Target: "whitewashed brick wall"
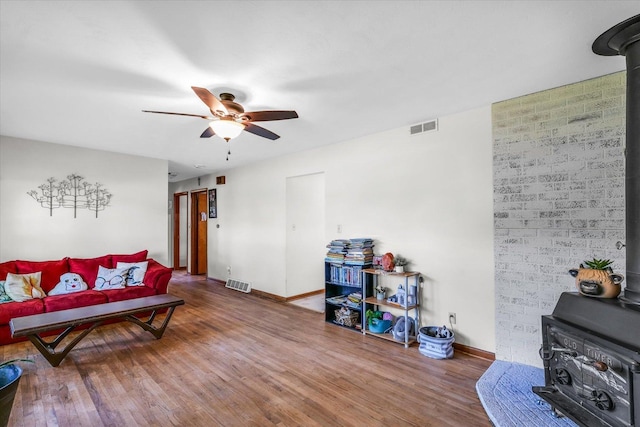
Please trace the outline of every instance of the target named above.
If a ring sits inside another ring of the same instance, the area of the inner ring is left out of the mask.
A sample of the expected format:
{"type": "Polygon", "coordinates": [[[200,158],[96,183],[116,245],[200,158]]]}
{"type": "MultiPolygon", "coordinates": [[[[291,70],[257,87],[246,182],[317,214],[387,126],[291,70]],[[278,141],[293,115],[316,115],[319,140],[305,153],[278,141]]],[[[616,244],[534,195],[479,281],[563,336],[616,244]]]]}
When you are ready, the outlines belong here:
{"type": "Polygon", "coordinates": [[[626,71],[497,103],[492,106],[494,150],[494,200],[496,292],[496,359],[542,366],[538,353],[541,342],[541,315],[551,313],[560,294],[565,291],[575,291],[574,280],[567,271],[592,257],[613,259],[615,272],[625,274],[625,252],[615,248],[616,241],[624,241],[624,164],[626,71]]]}

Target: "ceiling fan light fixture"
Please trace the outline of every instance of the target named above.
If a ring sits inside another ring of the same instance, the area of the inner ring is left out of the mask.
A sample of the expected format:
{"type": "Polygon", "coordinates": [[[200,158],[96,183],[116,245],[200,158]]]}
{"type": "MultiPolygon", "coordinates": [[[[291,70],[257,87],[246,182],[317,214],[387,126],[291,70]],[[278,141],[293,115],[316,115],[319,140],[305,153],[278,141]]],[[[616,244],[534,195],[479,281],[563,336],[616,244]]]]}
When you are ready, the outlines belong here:
{"type": "Polygon", "coordinates": [[[223,118],[219,120],[214,120],[209,123],[210,128],[219,136],[224,139],[228,141],[240,135],[246,126],[233,120],[223,118]]]}

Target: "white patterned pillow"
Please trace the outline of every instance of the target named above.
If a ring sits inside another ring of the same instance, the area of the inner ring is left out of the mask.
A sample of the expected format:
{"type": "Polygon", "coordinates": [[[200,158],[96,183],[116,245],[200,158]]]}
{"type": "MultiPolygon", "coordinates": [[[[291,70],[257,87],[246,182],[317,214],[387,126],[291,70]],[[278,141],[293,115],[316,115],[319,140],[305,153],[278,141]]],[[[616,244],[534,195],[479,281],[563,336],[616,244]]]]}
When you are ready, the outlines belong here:
{"type": "Polygon", "coordinates": [[[117,262],[116,268],[129,268],[130,270],[129,274],[126,281],[126,286],[144,286],[143,282],[148,266],[148,261],[141,262],[132,263],[122,262],[117,262]]]}
{"type": "Polygon", "coordinates": [[[88,285],[85,283],[80,275],[76,273],[65,273],[60,276],[60,282],[49,292],[49,296],[60,295],[83,291],[88,289],[88,285]]]}
{"type": "Polygon", "coordinates": [[[109,269],[99,265],[99,267],[94,289],[97,290],[120,289],[124,289],[130,269],[129,268],[113,269],[109,269]]]}
{"type": "Polygon", "coordinates": [[[44,298],[46,295],[41,286],[41,272],[35,272],[37,273],[19,274],[8,273],[6,279],[4,287],[7,295],[13,300],[16,301],[21,302],[36,298],[44,298]]]}
{"type": "Polygon", "coordinates": [[[13,301],[10,296],[6,293],[4,285],[5,285],[5,281],[0,281],[0,304],[13,301]]]}

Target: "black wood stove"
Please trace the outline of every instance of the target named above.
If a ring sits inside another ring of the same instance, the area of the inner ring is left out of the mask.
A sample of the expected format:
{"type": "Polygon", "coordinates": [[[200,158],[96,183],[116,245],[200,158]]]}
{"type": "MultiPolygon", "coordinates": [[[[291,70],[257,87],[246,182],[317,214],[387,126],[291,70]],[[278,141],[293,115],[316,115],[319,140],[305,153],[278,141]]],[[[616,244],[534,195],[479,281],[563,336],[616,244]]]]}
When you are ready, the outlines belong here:
{"type": "Polygon", "coordinates": [[[593,45],[593,52],[600,55],[622,55],[626,57],[627,74],[626,163],[625,169],[626,275],[626,285],[623,296],[616,299],[591,298],[575,293],[562,293],[552,315],[542,316],[542,347],[540,353],[544,363],[545,387],[533,387],[533,391],[550,404],[555,412],[563,414],[582,426],[640,426],[640,14],[613,27],[597,38],[593,45]]]}
{"type": "Polygon", "coordinates": [[[533,391],[549,403],[554,409],[583,426],[640,426],[640,306],[619,301],[594,299],[574,293],[563,293],[551,315],[542,317],[543,339],[541,355],[544,361],[545,387],[534,387],[533,391]]]}

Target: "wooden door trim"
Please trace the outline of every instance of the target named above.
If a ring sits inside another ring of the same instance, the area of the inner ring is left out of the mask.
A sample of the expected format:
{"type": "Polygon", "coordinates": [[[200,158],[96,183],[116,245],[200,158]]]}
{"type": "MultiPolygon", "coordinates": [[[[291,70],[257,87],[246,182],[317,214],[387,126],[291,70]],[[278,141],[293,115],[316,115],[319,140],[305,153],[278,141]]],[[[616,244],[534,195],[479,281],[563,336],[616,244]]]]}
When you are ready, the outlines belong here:
{"type": "Polygon", "coordinates": [[[180,269],[180,241],[179,243],[180,235],[179,231],[180,229],[180,197],[185,196],[188,198],[188,192],[180,192],[178,193],[174,193],[173,204],[173,269],[176,270],[180,269]]]}

